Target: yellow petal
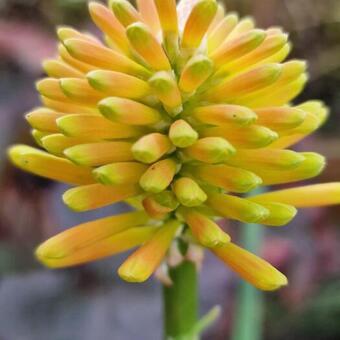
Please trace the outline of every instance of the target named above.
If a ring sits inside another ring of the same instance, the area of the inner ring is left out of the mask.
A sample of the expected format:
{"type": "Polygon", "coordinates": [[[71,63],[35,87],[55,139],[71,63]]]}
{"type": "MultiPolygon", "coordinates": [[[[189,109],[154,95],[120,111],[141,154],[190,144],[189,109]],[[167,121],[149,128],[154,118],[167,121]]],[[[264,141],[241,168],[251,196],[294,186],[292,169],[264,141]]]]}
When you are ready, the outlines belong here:
{"type": "Polygon", "coordinates": [[[171,159],[166,159],[157,162],[150,166],[146,172],[141,176],[139,183],[140,185],[145,191],[155,193],[160,193],[168,187],[172,181],[177,171],[177,165],[175,161],[171,159]]]}
{"type": "Polygon", "coordinates": [[[160,22],[163,31],[163,35],[165,33],[172,32],[177,33],[178,31],[178,22],[177,15],[176,0],[154,0],[157,10],[160,22]]]}
{"type": "Polygon", "coordinates": [[[191,146],[188,147],[182,150],[186,155],[194,159],[207,163],[216,163],[223,162],[235,152],[234,148],[229,142],[224,139],[220,137],[206,137],[199,140],[191,146]]]}
{"type": "Polygon", "coordinates": [[[131,25],[126,29],[127,36],[132,46],[137,52],[146,62],[152,68],[157,71],[162,70],[170,70],[171,68],[168,58],[165,52],[160,44],[146,25],[142,23],[138,22],[131,25]]]}
{"type": "Polygon", "coordinates": [[[297,211],[295,207],[290,205],[274,202],[264,202],[266,203],[261,202],[261,205],[266,208],[269,212],[269,216],[263,220],[262,219],[261,224],[273,226],[281,226],[285,225],[291,221],[296,215],[297,211]]]}
{"type": "Polygon", "coordinates": [[[148,279],[160,264],[166,253],[177,231],[181,225],[179,221],[171,220],[165,224],[154,234],[152,238],[131,255],[124,262],[118,269],[118,274],[125,280],[131,282],[142,282],[148,279]]]}
{"type": "Polygon", "coordinates": [[[229,243],[224,246],[213,250],[214,254],[220,258],[224,263],[237,273],[245,280],[259,289],[267,291],[275,290],[283,286],[287,285],[288,282],[286,277],[266,261],[239,247],[232,243],[229,243]]]}
{"type": "Polygon", "coordinates": [[[60,41],[63,42],[68,39],[72,38],[76,38],[84,40],[95,43],[100,43],[98,39],[91,35],[82,33],[71,27],[65,26],[59,26],[57,30],[57,34],[60,41]]]}
{"type": "Polygon", "coordinates": [[[229,164],[243,168],[256,172],[257,169],[264,169],[281,171],[294,169],[303,162],[305,158],[302,154],[289,150],[267,149],[258,149],[256,150],[237,150],[236,154],[228,160],[228,164],[229,164]]]}
{"type": "Polygon", "coordinates": [[[150,72],[140,65],[123,55],[110,49],[110,48],[86,41],[78,39],[67,39],[64,44],[68,51],[72,56],[80,61],[87,63],[94,66],[98,68],[102,68],[114,71],[122,72],[138,76],[147,77],[150,72]]]}
{"type": "Polygon", "coordinates": [[[176,120],[170,127],[169,133],[169,137],[172,142],[175,146],[183,148],[188,147],[196,142],[198,138],[198,134],[185,120],[181,119],[180,120],[176,120]]]}
{"type": "Polygon", "coordinates": [[[143,205],[144,209],[150,217],[163,220],[169,212],[173,211],[177,208],[179,204],[173,192],[169,190],[166,190],[159,193],[150,195],[143,199],[143,205]]]}
{"type": "Polygon", "coordinates": [[[263,206],[240,197],[223,194],[211,193],[208,197],[207,204],[222,216],[228,218],[234,219],[242,222],[249,223],[255,223],[260,222],[265,219],[269,216],[269,210],[264,207],[263,206]]]}
{"type": "Polygon", "coordinates": [[[76,145],[66,149],[64,152],[67,158],[77,164],[85,166],[97,166],[106,164],[114,162],[122,162],[126,161],[133,160],[133,156],[131,152],[132,143],[126,142],[104,142],[100,143],[92,143],[76,145]]]}
{"type": "Polygon", "coordinates": [[[209,33],[207,42],[208,50],[209,53],[213,52],[215,49],[219,47],[235,27],[236,26],[238,22],[238,18],[237,14],[232,13],[224,17],[224,19],[220,21],[220,23],[209,33]]]}
{"type": "Polygon", "coordinates": [[[171,116],[175,116],[181,112],[183,108],[182,107],[182,101],[181,94],[177,85],[177,81],[176,81],[171,73],[163,71],[155,73],[149,80],[149,82],[155,94],[158,98],[163,104],[165,109],[171,116]]]}
{"type": "Polygon", "coordinates": [[[94,180],[90,169],[83,167],[79,167],[68,160],[51,155],[43,151],[24,145],[14,145],[8,149],[8,154],[11,161],[18,167],[24,170],[40,176],[74,185],[80,185],[94,183],[94,180]]]}
{"type": "Polygon", "coordinates": [[[127,184],[138,183],[143,173],[147,170],[147,166],[143,164],[136,162],[119,162],[117,163],[109,164],[98,168],[94,170],[94,175],[97,180],[101,183],[107,185],[114,185],[127,184]]]}
{"type": "MultiPolygon", "coordinates": [[[[226,66],[226,70],[233,73],[238,72],[255,66],[253,65],[263,64],[266,62],[275,62],[275,60],[269,61],[267,59],[279,52],[284,47],[287,42],[287,35],[282,33],[272,34],[268,34],[267,30],[267,34],[263,42],[255,49],[249,53],[238,59],[226,66]]],[[[279,63],[282,60],[278,60],[279,63]]]]}
{"type": "Polygon", "coordinates": [[[181,177],[173,182],[172,188],[179,202],[183,205],[188,207],[192,207],[200,205],[207,199],[207,195],[205,193],[195,181],[188,177],[181,177]]]}
{"type": "Polygon", "coordinates": [[[246,17],[241,20],[240,20],[236,26],[232,31],[226,38],[225,41],[229,41],[236,38],[241,35],[253,29],[254,29],[255,25],[254,19],[250,17],[246,17]]]}
{"type": "Polygon", "coordinates": [[[212,60],[217,67],[220,67],[226,64],[234,61],[240,58],[254,50],[265,40],[266,34],[263,30],[256,29],[245,33],[232,40],[228,40],[215,50],[210,56],[212,60]]]}
{"type": "Polygon", "coordinates": [[[208,78],[212,74],[213,70],[213,62],[207,57],[203,55],[196,55],[190,59],[185,65],[181,74],[179,82],[179,87],[182,91],[190,94],[197,90],[199,86],[201,86],[208,78]]]}
{"type": "Polygon", "coordinates": [[[311,178],[316,176],[321,173],[325,166],[325,158],[317,153],[305,152],[300,154],[305,157],[305,160],[301,162],[298,166],[291,170],[285,171],[277,171],[259,167],[255,171],[257,175],[261,177],[264,185],[270,185],[288,183],[299,181],[311,178]]]}
{"type": "Polygon", "coordinates": [[[248,106],[252,108],[258,108],[272,106],[281,106],[286,104],[289,100],[288,99],[302,89],[307,79],[305,74],[306,68],[306,62],[298,60],[292,60],[281,65],[282,71],[277,80],[269,86],[256,91],[236,100],[237,104],[248,106]]]}
{"type": "Polygon", "coordinates": [[[258,125],[253,125],[246,127],[240,127],[224,125],[219,127],[205,128],[201,133],[202,136],[218,136],[226,138],[233,145],[238,148],[252,149],[261,148],[271,144],[278,138],[278,134],[275,132],[265,127],[258,125]]]}
{"type": "Polygon", "coordinates": [[[265,64],[267,65],[262,65],[251,70],[240,74],[235,76],[230,79],[228,78],[223,82],[215,87],[206,92],[204,96],[207,100],[221,102],[231,101],[236,98],[248,95],[254,92],[265,88],[276,82],[279,77],[281,73],[282,68],[280,64],[265,64]]]}
{"type": "Polygon", "coordinates": [[[103,32],[113,41],[118,48],[126,54],[130,54],[129,48],[129,44],[125,34],[125,30],[124,27],[107,7],[101,4],[94,2],[90,2],[89,6],[89,10],[91,17],[94,22],[100,29],[103,32]]]}
{"type": "Polygon", "coordinates": [[[132,100],[131,99],[116,97],[109,97],[104,99],[98,103],[98,107],[101,113],[107,118],[112,121],[124,124],[137,125],[150,125],[158,123],[161,119],[160,113],[156,110],[148,106],[132,100]]]}
{"type": "Polygon", "coordinates": [[[250,200],[261,203],[272,202],[272,201],[304,208],[307,207],[313,207],[333,205],[340,204],[340,183],[335,182],[329,183],[317,184],[282,190],[273,191],[255,196],[249,197],[250,200]]]}
{"type": "Polygon", "coordinates": [[[63,92],[60,86],[59,81],[58,79],[50,78],[46,78],[41,80],[36,83],[36,87],[39,93],[44,96],[54,100],[60,101],[71,102],[71,101],[63,92]]]}
{"type": "Polygon", "coordinates": [[[52,134],[45,136],[41,139],[42,145],[48,152],[57,156],[64,157],[64,150],[73,146],[86,143],[88,140],[80,138],[74,137],[67,137],[62,134],[58,133],[60,134],[52,134]]]}
{"type": "Polygon", "coordinates": [[[50,135],[51,134],[50,132],[42,131],[34,129],[32,131],[31,129],[31,134],[35,141],[39,146],[43,147],[42,139],[45,137],[50,135]]]}
{"type": "Polygon", "coordinates": [[[203,246],[211,248],[220,247],[230,242],[230,236],[221,229],[214,221],[197,211],[192,209],[185,210],[184,215],[186,223],[188,224],[194,236],[203,246]]]}
{"type": "Polygon", "coordinates": [[[289,107],[267,107],[263,108],[254,110],[258,118],[257,123],[263,125],[276,131],[279,130],[285,130],[294,128],[302,124],[306,118],[306,114],[303,110],[295,108],[289,107]]]}
{"type": "Polygon", "coordinates": [[[144,211],[135,211],[94,220],[75,226],[64,231],[51,238],[38,247],[37,251],[41,256],[43,258],[59,259],[66,258],[85,248],[90,247],[100,241],[119,233],[127,230],[132,227],[143,225],[149,222],[150,219],[144,211]]]}
{"type": "Polygon", "coordinates": [[[132,150],[135,159],[141,162],[146,163],[152,163],[156,161],[167,153],[172,149],[172,144],[169,138],[165,135],[158,133],[153,133],[146,135],[141,138],[133,145],[132,150]]]}
{"type": "Polygon", "coordinates": [[[156,7],[154,0],[138,0],[136,1],[139,12],[142,19],[147,25],[149,27],[150,27],[153,33],[156,34],[160,31],[160,24],[158,15],[156,7]]]}
{"type": "Polygon", "coordinates": [[[48,132],[58,132],[59,130],[55,120],[61,117],[65,115],[64,114],[56,112],[52,110],[45,108],[41,107],[34,110],[26,114],[25,118],[34,129],[40,130],[48,132]]]}
{"type": "Polygon", "coordinates": [[[220,164],[222,165],[200,165],[192,169],[193,173],[200,179],[210,184],[226,190],[232,192],[243,193],[252,190],[261,184],[262,180],[258,176],[251,172],[243,169],[229,166],[220,164]]]}
{"type": "Polygon", "coordinates": [[[86,106],[82,104],[69,102],[55,100],[42,96],[41,95],[41,100],[42,102],[46,107],[61,113],[78,113],[80,112],[84,114],[91,114],[98,115],[100,114],[96,107],[91,104],[90,106],[86,106]]]}
{"type": "Polygon", "coordinates": [[[131,138],[140,135],[143,131],[137,127],[116,123],[111,122],[103,117],[91,115],[81,114],[76,114],[72,115],[69,115],[62,117],[57,120],[57,124],[60,129],[65,135],[75,137],[90,138],[90,140],[111,139],[131,138]]]}
{"type": "Polygon", "coordinates": [[[220,23],[224,18],[225,16],[225,8],[223,4],[219,3],[218,2],[217,9],[217,10],[213,20],[212,21],[207,31],[207,34],[210,34],[220,23]]]}
{"type": "Polygon", "coordinates": [[[200,45],[202,40],[215,16],[217,9],[217,4],[215,0],[199,0],[194,5],[188,18],[185,25],[182,37],[182,46],[185,48],[196,48],[200,45]]]}
{"type": "MultiPolygon", "coordinates": [[[[126,251],[139,245],[150,239],[152,236],[158,229],[157,227],[147,226],[138,226],[104,237],[88,244],[83,247],[77,247],[76,249],[68,250],[67,254],[64,250],[65,245],[64,240],[64,232],[48,240],[38,247],[36,251],[36,257],[45,265],[51,268],[59,268],[72,266],[97,260],[109,256],[126,251]]],[[[79,230],[79,232],[75,233],[78,238],[81,234],[81,237],[84,232],[79,230]]],[[[94,221],[92,227],[94,227],[96,221],[94,221]]],[[[75,241],[73,237],[71,241],[75,241]]],[[[86,227],[85,232],[86,233],[87,229],[86,227]]]]}
{"type": "Polygon", "coordinates": [[[239,125],[248,125],[253,123],[258,119],[255,113],[249,109],[245,107],[234,105],[230,105],[218,104],[216,105],[210,105],[198,107],[192,112],[192,116],[197,119],[201,122],[206,124],[221,125],[225,124],[232,123],[239,125]]]}
{"type": "Polygon", "coordinates": [[[286,131],[282,131],[279,139],[270,146],[272,148],[285,148],[290,146],[298,142],[319,128],[324,122],[327,119],[329,112],[327,107],[324,107],[322,103],[317,101],[310,101],[297,106],[296,105],[296,109],[305,110],[306,117],[303,123],[295,128],[286,131]]]}
{"type": "Polygon", "coordinates": [[[134,99],[139,99],[149,95],[151,90],[147,82],[135,77],[122,73],[113,71],[101,70],[96,70],[87,74],[86,76],[91,86],[97,90],[102,92],[109,96],[113,96],[129,98],[134,99]]]}
{"type": "Polygon", "coordinates": [[[54,78],[60,78],[67,77],[78,78],[82,78],[85,76],[82,72],[60,60],[57,60],[52,59],[48,60],[43,61],[43,67],[48,76],[54,78]]]}
{"type": "Polygon", "coordinates": [[[70,54],[67,50],[64,45],[60,44],[59,43],[58,48],[59,55],[64,62],[69,65],[75,68],[81,72],[84,73],[90,72],[92,70],[96,69],[96,67],[87,63],[83,62],[82,62],[78,60],[72,56],[70,54]]]}
{"type": "Polygon", "coordinates": [[[81,103],[95,104],[104,97],[104,94],[96,90],[92,87],[90,85],[86,79],[72,78],[63,78],[59,80],[60,86],[65,95],[73,101],[81,103]]]}
{"type": "Polygon", "coordinates": [[[136,9],[127,1],[125,0],[109,0],[109,4],[115,16],[124,27],[126,27],[131,24],[135,22],[140,21],[140,16],[136,9]]]}
{"type": "Polygon", "coordinates": [[[127,184],[122,185],[108,186],[100,184],[93,184],[91,185],[81,186],[70,189],[66,191],[63,195],[63,200],[66,205],[71,209],[78,212],[86,211],[104,207],[123,200],[140,194],[141,190],[138,185],[132,184],[127,185],[127,184]]]}

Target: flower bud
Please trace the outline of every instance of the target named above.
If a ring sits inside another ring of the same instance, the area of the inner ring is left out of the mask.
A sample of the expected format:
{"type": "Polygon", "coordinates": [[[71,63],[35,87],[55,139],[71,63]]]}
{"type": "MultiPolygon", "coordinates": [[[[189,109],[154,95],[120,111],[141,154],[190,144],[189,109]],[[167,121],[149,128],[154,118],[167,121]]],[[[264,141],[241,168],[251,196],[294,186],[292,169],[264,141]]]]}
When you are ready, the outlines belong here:
{"type": "Polygon", "coordinates": [[[169,132],[169,137],[173,144],[178,147],[183,148],[188,147],[195,143],[196,142],[198,138],[198,134],[187,122],[182,119],[175,121],[171,126],[169,132]]]}
{"type": "Polygon", "coordinates": [[[150,166],[140,179],[139,184],[145,191],[153,193],[159,193],[167,188],[171,183],[177,171],[177,165],[175,161],[171,159],[166,159],[159,161],[150,166]]]}
{"type": "Polygon", "coordinates": [[[95,178],[101,183],[105,185],[116,185],[127,184],[138,183],[143,173],[147,170],[147,166],[143,164],[136,162],[118,162],[111,164],[105,165],[95,169],[93,172],[95,178]]]}
{"type": "Polygon", "coordinates": [[[152,163],[156,161],[163,156],[172,149],[172,145],[170,139],[166,136],[159,133],[152,133],[141,138],[134,144],[132,148],[132,152],[136,160],[140,161],[144,163],[152,163]]]}
{"type": "Polygon", "coordinates": [[[190,178],[186,177],[182,177],[174,181],[172,188],[179,202],[183,205],[188,207],[192,207],[200,205],[207,199],[207,195],[205,193],[195,181],[190,178]]]}

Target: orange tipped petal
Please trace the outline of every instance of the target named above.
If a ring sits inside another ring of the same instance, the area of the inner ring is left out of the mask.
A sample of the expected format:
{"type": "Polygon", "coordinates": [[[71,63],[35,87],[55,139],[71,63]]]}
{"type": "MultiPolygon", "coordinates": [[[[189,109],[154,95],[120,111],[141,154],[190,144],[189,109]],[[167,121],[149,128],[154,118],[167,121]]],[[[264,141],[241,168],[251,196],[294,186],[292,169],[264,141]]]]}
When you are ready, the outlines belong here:
{"type": "Polygon", "coordinates": [[[125,280],[131,282],[142,282],[147,280],[153,273],[160,264],[168,249],[177,231],[181,225],[178,221],[173,220],[166,223],[154,234],[152,238],[131,255],[125,261],[118,270],[119,275],[125,280]]]}
{"type": "Polygon", "coordinates": [[[287,285],[288,282],[286,277],[267,262],[264,260],[239,247],[232,243],[229,243],[224,246],[213,250],[214,254],[217,256],[228,266],[236,272],[245,280],[259,289],[264,290],[275,290],[283,286],[287,285]]]}

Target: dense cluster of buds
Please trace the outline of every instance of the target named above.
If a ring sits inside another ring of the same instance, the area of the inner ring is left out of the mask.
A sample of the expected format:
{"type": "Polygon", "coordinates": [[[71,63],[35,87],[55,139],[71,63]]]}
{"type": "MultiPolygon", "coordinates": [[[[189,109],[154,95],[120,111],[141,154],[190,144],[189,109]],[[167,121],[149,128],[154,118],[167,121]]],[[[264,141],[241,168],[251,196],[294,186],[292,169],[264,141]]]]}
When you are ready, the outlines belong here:
{"type": "Polygon", "coordinates": [[[271,290],[287,284],[286,277],[268,263],[231,242],[229,236],[215,221],[220,218],[280,227],[292,220],[298,208],[340,203],[340,183],[313,185],[241,197],[257,187],[294,182],[319,175],[326,162],[321,155],[311,152],[300,153],[287,149],[320,127],[327,117],[327,108],[318,100],[296,105],[290,103],[302,90],[307,80],[306,62],[298,60],[284,61],[292,48],[281,28],[256,29],[252,18],[239,19],[234,13],[225,15],[225,9],[214,0],[197,0],[189,12],[176,5],[176,0],[137,0],[137,10],[127,0],[111,0],[108,7],[94,2],[89,4],[90,16],[104,35],[105,44],[92,35],[66,27],[58,28],[59,57],[43,62],[48,77],[36,83],[43,105],[26,115],[36,141],[45,151],[22,145],[14,145],[8,152],[13,163],[24,170],[75,186],[64,193],[63,202],[74,211],[86,211],[125,201],[134,207],[135,211],[92,221],[72,228],[50,239],[37,248],[37,258],[50,267],[65,267],[97,259],[140,246],[119,268],[119,275],[127,281],[140,282],[148,279],[163,261],[171,244],[181,239],[207,248],[245,279],[260,289],[271,290]]]}

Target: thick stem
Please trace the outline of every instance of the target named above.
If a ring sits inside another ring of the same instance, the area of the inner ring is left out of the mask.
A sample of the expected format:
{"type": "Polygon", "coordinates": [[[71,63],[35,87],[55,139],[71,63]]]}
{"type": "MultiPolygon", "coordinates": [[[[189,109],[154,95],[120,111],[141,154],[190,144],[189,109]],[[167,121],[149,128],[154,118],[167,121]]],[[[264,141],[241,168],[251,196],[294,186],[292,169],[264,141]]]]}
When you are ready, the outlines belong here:
{"type": "Polygon", "coordinates": [[[174,339],[180,339],[191,330],[198,320],[198,286],[197,273],[195,264],[189,261],[185,261],[176,267],[169,269],[169,273],[173,283],[171,286],[164,286],[163,290],[164,306],[164,335],[165,339],[171,338],[174,339]]]}

